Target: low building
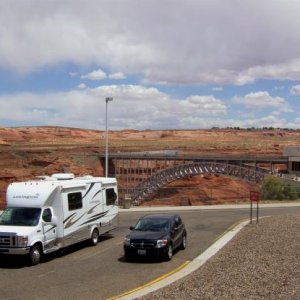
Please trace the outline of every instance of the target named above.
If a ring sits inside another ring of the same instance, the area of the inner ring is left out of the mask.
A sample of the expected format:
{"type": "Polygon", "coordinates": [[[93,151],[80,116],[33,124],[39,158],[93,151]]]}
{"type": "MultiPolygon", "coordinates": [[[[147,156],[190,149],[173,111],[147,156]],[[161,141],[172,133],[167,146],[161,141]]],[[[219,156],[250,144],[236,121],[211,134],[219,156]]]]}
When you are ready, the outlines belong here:
{"type": "Polygon", "coordinates": [[[297,176],[300,176],[300,145],[298,146],[288,146],[284,147],[283,151],[283,155],[287,157],[288,157],[288,170],[290,174],[293,174],[297,176]]]}

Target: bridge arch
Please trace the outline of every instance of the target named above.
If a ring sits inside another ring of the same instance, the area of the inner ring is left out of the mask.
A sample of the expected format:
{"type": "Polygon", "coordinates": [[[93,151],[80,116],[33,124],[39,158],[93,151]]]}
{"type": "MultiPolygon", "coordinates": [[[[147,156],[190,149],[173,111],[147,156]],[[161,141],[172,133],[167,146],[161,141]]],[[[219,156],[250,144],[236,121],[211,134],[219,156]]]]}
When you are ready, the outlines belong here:
{"type": "Polygon", "coordinates": [[[138,205],[144,201],[148,200],[162,188],[173,181],[184,178],[201,174],[206,175],[215,175],[215,174],[235,177],[240,179],[258,183],[261,182],[268,171],[256,167],[246,166],[240,166],[231,164],[211,162],[194,162],[170,167],[159,171],[142,182],[133,190],[132,199],[133,204],[138,205]]]}

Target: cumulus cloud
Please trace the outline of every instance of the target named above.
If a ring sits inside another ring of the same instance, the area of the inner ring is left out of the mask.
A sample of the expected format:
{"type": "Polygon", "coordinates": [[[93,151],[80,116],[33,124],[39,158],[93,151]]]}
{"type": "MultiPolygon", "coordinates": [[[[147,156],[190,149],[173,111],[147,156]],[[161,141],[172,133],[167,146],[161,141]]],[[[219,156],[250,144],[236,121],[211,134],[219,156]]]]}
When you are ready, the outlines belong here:
{"type": "Polygon", "coordinates": [[[118,128],[156,129],[165,128],[202,128],[234,126],[242,127],[275,126],[281,124],[292,127],[300,123],[296,120],[299,103],[295,101],[288,102],[292,95],[300,95],[300,28],[299,24],[300,2],[296,0],[266,0],[262,1],[204,0],[199,1],[187,0],[154,0],[143,2],[139,0],[79,0],[75,1],[67,0],[37,1],[2,0],[0,4],[0,77],[5,78],[5,87],[0,98],[0,124],[43,124],[62,125],[89,128],[104,128],[104,98],[112,96],[115,100],[109,104],[111,127],[118,128]],[[30,90],[45,90],[53,92],[37,93],[3,94],[24,89],[30,90]],[[126,85],[108,85],[91,88],[101,81],[126,85]],[[293,80],[294,85],[288,92],[286,80],[293,80]],[[36,80],[41,83],[37,89],[32,84],[36,80]],[[54,92],[55,87],[64,91],[54,92]],[[20,78],[26,79],[20,84],[20,78]],[[39,74],[47,76],[38,78],[39,74]]]}
{"type": "Polygon", "coordinates": [[[223,88],[221,87],[213,87],[212,90],[215,91],[223,91],[223,88]]]}
{"type": "MultiPolygon", "coordinates": [[[[261,1],[245,0],[241,3],[230,0],[219,1],[215,0],[190,1],[172,0],[154,0],[141,4],[141,0],[84,1],[80,0],[72,2],[65,0],[42,1],[30,0],[25,1],[11,0],[0,2],[0,66],[22,72],[31,72],[44,67],[66,62],[87,66],[95,64],[106,70],[121,70],[127,74],[143,74],[145,81],[157,83],[194,83],[237,84],[242,85],[253,82],[258,78],[300,79],[300,28],[299,23],[300,1],[292,0],[287,4],[285,0],[267,0],[261,1]]],[[[98,80],[99,76],[95,76],[93,80],[98,80]]]]}
{"type": "Polygon", "coordinates": [[[290,90],[290,94],[295,95],[300,95],[300,85],[295,85],[297,86],[293,86],[290,90]]]}
{"type": "Polygon", "coordinates": [[[284,98],[276,96],[274,97],[270,95],[267,91],[260,91],[258,92],[254,92],[247,94],[243,97],[234,97],[233,100],[234,103],[240,104],[250,109],[259,110],[266,108],[275,108],[285,112],[290,111],[290,109],[289,105],[284,98]]]}
{"type": "Polygon", "coordinates": [[[183,99],[175,99],[155,88],[139,86],[140,85],[112,85],[110,86],[102,86],[92,89],[88,88],[65,92],[44,94],[22,93],[18,95],[0,96],[0,102],[1,106],[0,119],[2,123],[9,120],[16,121],[22,120],[23,124],[52,125],[57,125],[86,128],[104,128],[105,106],[105,97],[113,97],[113,101],[109,103],[109,119],[110,127],[115,129],[132,128],[140,129],[179,128],[209,128],[212,126],[220,125],[222,117],[226,114],[226,106],[222,101],[211,96],[194,96],[183,99]],[[213,114],[214,118],[210,118],[213,114]]]}
{"type": "Polygon", "coordinates": [[[108,109],[109,121],[109,129],[120,129],[133,128],[141,130],[146,129],[174,129],[183,128],[187,129],[221,127],[279,127],[298,128],[300,123],[299,119],[287,121],[283,115],[276,115],[276,111],[281,111],[286,106],[286,102],[261,92],[255,95],[248,94],[244,97],[248,102],[244,104],[252,108],[252,112],[247,111],[231,111],[231,105],[211,95],[195,95],[181,99],[174,98],[170,95],[153,87],[146,87],[138,85],[109,85],[63,92],[55,92],[43,94],[35,93],[23,93],[6,96],[0,96],[0,118],[2,126],[8,126],[10,122],[23,124],[24,126],[37,125],[46,125],[101,129],[105,129],[105,97],[113,97],[113,101],[109,103],[108,109]],[[274,111],[257,116],[255,109],[262,109],[269,108],[274,111]],[[268,105],[264,102],[267,98],[271,101],[268,105]],[[259,99],[263,99],[263,106],[259,99]],[[251,107],[251,100],[254,105],[251,107]]]}
{"type": "Polygon", "coordinates": [[[69,72],[69,76],[72,77],[74,77],[78,75],[76,72],[69,72]]]}
{"type": "Polygon", "coordinates": [[[215,97],[211,95],[209,96],[191,96],[184,100],[180,101],[179,105],[180,105],[183,110],[188,112],[192,111],[200,116],[203,115],[226,115],[226,106],[224,102],[220,100],[215,98],[215,97]]]}
{"type": "Polygon", "coordinates": [[[118,72],[116,73],[110,74],[109,77],[111,79],[120,80],[122,79],[126,79],[126,77],[122,72],[118,72]]]}
{"type": "MultiPolygon", "coordinates": [[[[267,116],[265,116],[261,118],[248,120],[244,122],[244,127],[253,127],[258,128],[267,127],[282,128],[286,127],[287,123],[287,121],[283,118],[279,118],[275,116],[271,115],[267,116]]],[[[289,124],[291,128],[296,126],[293,124],[289,124]]]]}
{"type": "Polygon", "coordinates": [[[82,83],[81,83],[77,86],[79,89],[83,89],[87,88],[86,84],[82,83]]]}
{"type": "Polygon", "coordinates": [[[82,75],[81,77],[82,79],[97,80],[102,80],[106,78],[107,76],[105,72],[103,70],[99,69],[94,71],[93,71],[85,75],[82,75]]]}

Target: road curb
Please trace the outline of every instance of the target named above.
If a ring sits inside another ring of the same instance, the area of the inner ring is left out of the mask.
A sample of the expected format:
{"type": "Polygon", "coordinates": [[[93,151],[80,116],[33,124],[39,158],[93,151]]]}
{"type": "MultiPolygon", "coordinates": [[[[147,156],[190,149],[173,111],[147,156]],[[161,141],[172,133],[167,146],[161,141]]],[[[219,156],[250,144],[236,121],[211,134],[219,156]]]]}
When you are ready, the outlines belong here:
{"type": "Polygon", "coordinates": [[[136,299],[159,289],[163,288],[180,279],[190,274],[196,270],[204,264],[222,248],[245,226],[249,224],[249,220],[239,222],[235,227],[234,225],[230,228],[221,236],[206,250],[192,261],[182,268],[181,268],[176,272],[166,277],[162,276],[162,279],[158,281],[156,280],[145,285],[139,288],[133,290],[111,299],[120,300],[129,300],[136,299]]]}

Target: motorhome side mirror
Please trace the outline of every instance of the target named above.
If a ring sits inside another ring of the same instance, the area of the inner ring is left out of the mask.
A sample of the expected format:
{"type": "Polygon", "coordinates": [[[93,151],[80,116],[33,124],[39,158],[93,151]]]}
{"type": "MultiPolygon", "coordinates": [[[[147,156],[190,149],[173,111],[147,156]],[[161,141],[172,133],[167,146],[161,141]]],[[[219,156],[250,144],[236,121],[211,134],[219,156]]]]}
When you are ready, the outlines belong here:
{"type": "Polygon", "coordinates": [[[129,229],[132,230],[135,228],[132,226],[130,226],[129,229]]]}

